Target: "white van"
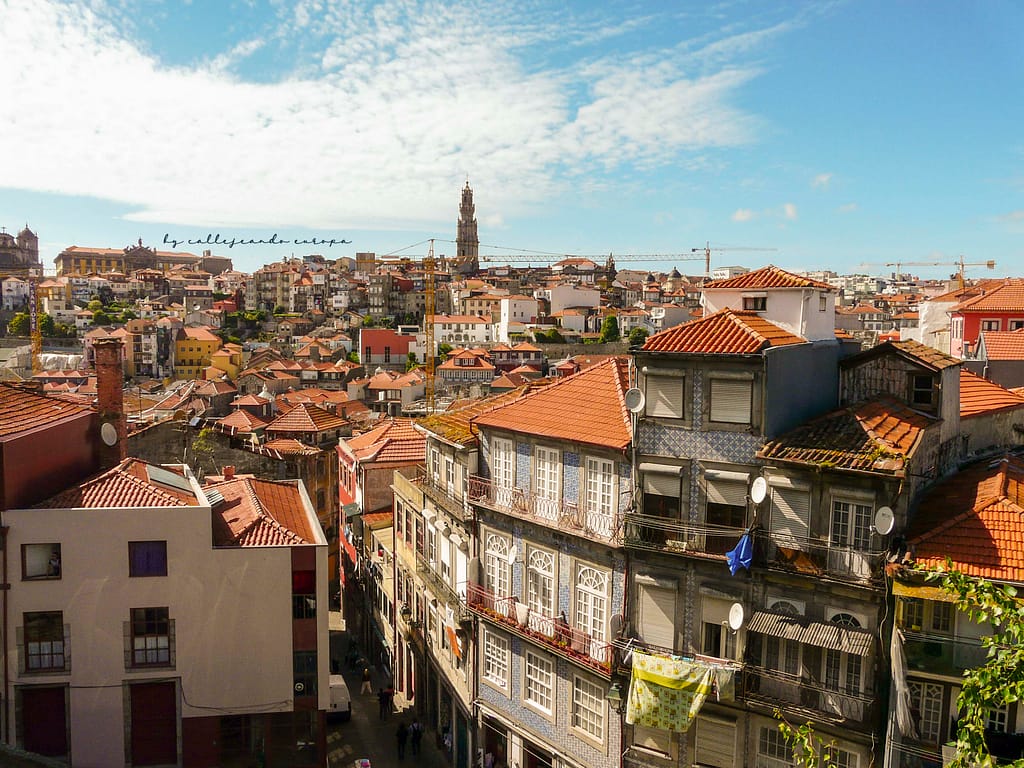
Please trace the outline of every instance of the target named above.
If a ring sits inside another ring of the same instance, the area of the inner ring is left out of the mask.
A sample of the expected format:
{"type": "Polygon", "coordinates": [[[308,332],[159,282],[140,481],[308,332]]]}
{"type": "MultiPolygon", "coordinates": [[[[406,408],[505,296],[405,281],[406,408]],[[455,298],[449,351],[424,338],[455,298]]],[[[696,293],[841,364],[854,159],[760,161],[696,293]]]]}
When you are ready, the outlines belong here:
{"type": "Polygon", "coordinates": [[[330,693],[330,705],[327,714],[327,718],[348,721],[351,717],[351,700],[345,679],[342,675],[330,675],[329,681],[330,693]]]}

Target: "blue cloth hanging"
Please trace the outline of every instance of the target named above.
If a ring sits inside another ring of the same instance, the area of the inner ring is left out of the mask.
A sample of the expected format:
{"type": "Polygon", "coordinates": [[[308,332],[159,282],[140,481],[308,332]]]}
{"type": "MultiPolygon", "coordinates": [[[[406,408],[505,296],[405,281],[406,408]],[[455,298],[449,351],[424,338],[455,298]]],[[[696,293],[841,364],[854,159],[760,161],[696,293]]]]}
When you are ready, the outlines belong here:
{"type": "Polygon", "coordinates": [[[752,537],[749,531],[744,533],[735,548],[727,552],[726,555],[730,571],[732,575],[736,575],[737,571],[742,567],[749,570],[752,559],[752,537]]]}

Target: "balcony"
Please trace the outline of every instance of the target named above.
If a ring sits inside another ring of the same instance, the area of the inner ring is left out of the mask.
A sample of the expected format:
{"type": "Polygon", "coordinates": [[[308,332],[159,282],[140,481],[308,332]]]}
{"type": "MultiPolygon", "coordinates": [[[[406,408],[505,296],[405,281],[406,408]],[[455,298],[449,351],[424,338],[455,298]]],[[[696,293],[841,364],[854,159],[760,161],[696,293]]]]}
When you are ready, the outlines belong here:
{"type": "Polygon", "coordinates": [[[617,538],[618,526],[617,515],[581,510],[578,504],[562,499],[548,499],[519,488],[508,488],[497,486],[489,479],[471,475],[469,482],[468,495],[471,503],[505,514],[592,539],[612,541],[617,538]]]}
{"type": "Polygon", "coordinates": [[[416,556],[417,568],[417,573],[422,579],[427,588],[440,600],[453,610],[457,622],[462,623],[470,618],[470,614],[465,603],[452,586],[445,581],[423,554],[417,552],[416,556]]]}
{"type": "Polygon", "coordinates": [[[841,546],[835,546],[822,539],[773,536],[768,531],[758,531],[756,535],[755,562],[759,560],[758,553],[762,555],[764,564],[770,569],[863,583],[879,581],[885,558],[885,551],[867,551],[841,546]]]}
{"type": "Polygon", "coordinates": [[[861,729],[871,727],[875,698],[871,694],[848,692],[828,689],[819,682],[807,678],[757,666],[745,665],[743,682],[743,695],[747,701],[761,704],[774,709],[778,708],[789,714],[802,720],[814,720],[861,729]]]}
{"type": "Polygon", "coordinates": [[[614,658],[614,648],[612,644],[595,638],[585,631],[571,627],[559,618],[540,614],[531,610],[515,596],[499,597],[479,584],[467,583],[467,601],[469,609],[474,613],[501,626],[508,631],[521,637],[543,645],[562,657],[587,668],[609,679],[612,675],[614,658]]]}
{"type": "Polygon", "coordinates": [[[746,529],[698,522],[686,522],[659,516],[630,514],[625,516],[624,544],[631,548],[685,555],[693,554],[722,556],[736,546],[746,529]]]}
{"type": "Polygon", "coordinates": [[[965,670],[975,668],[984,664],[987,659],[987,649],[975,638],[959,638],[954,636],[920,632],[903,628],[905,640],[904,649],[909,671],[960,678],[965,670]]]}
{"type": "Polygon", "coordinates": [[[440,478],[433,477],[422,464],[416,467],[415,477],[425,497],[429,498],[434,504],[456,519],[462,522],[469,522],[472,518],[472,509],[468,510],[461,497],[457,497],[449,493],[445,485],[440,482],[440,478]]]}

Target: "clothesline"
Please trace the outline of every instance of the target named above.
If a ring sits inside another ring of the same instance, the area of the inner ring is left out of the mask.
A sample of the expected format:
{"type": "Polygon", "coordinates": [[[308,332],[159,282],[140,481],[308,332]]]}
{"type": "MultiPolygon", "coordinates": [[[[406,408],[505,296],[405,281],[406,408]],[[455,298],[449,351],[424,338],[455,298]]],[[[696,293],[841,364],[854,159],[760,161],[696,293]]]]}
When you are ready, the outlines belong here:
{"type": "Polygon", "coordinates": [[[630,653],[635,650],[650,656],[655,656],[669,660],[675,661],[698,662],[714,668],[731,669],[737,670],[742,669],[742,663],[731,660],[725,660],[700,654],[676,654],[649,648],[636,638],[617,638],[610,642],[617,649],[624,651],[627,659],[630,653]]]}

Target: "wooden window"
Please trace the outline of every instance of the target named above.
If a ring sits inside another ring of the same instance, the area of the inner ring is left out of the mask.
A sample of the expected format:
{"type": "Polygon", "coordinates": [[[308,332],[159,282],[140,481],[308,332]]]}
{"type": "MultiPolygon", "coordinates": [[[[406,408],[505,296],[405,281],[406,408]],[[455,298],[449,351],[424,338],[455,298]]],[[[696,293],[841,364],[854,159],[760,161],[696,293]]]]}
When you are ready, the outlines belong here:
{"type": "Polygon", "coordinates": [[[579,676],[573,676],[572,727],[599,742],[603,741],[604,731],[605,710],[606,706],[603,687],[587,679],[579,676]]]}
{"type": "Polygon", "coordinates": [[[61,543],[41,543],[39,544],[23,544],[21,549],[22,555],[22,580],[32,580],[60,579],[62,571],[61,562],[61,543]]]}
{"type": "Polygon", "coordinates": [[[130,667],[153,666],[170,666],[173,662],[173,623],[169,618],[169,609],[165,607],[154,607],[152,608],[135,608],[131,610],[130,630],[131,634],[131,652],[130,667]]]}
{"type": "Polygon", "coordinates": [[[65,652],[65,636],[62,612],[58,611],[25,613],[23,618],[24,672],[64,671],[67,667],[67,658],[65,652]]]}

